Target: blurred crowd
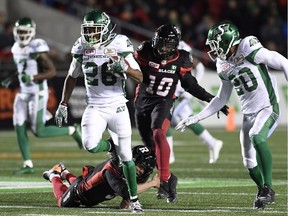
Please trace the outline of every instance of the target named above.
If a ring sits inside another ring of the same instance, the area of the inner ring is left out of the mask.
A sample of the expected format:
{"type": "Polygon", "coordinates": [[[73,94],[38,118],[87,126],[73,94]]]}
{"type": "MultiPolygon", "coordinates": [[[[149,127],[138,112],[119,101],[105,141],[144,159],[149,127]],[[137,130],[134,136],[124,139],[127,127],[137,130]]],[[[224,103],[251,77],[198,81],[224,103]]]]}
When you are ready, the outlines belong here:
{"type": "MultiPolygon", "coordinates": [[[[34,1],[82,18],[84,14],[92,9],[101,9],[108,13],[111,17],[115,17],[131,24],[134,24],[145,29],[153,31],[161,25],[170,22],[179,26],[182,32],[182,39],[191,45],[195,50],[199,50],[206,53],[208,47],[205,44],[208,29],[215,23],[222,20],[229,20],[238,26],[242,38],[249,35],[254,35],[258,37],[263,45],[269,49],[277,51],[287,57],[287,0],[185,0],[181,1],[161,0],[72,0],[32,0],[34,1]]],[[[1,22],[1,13],[0,16],[0,52],[13,44],[12,25],[8,22],[5,23],[1,22]]],[[[138,40],[147,39],[135,32],[128,31],[124,33],[138,40]]],[[[203,56],[204,64],[209,64],[208,59],[203,56]]]]}

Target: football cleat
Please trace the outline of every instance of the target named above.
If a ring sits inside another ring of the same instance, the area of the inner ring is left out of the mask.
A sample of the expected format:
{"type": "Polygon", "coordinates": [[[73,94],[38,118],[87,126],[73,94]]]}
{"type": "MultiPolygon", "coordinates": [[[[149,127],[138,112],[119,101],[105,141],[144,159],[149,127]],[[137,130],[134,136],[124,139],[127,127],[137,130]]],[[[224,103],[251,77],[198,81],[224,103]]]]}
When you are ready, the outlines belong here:
{"type": "Polygon", "coordinates": [[[221,140],[217,140],[213,146],[214,147],[209,148],[209,163],[211,164],[215,164],[217,161],[219,157],[219,154],[223,146],[223,142],[221,140]]]}
{"type": "Polygon", "coordinates": [[[164,181],[161,181],[160,184],[160,186],[156,194],[156,197],[159,199],[163,199],[168,197],[168,193],[169,189],[168,183],[164,181]]]}
{"type": "Polygon", "coordinates": [[[32,167],[27,166],[20,168],[14,171],[13,174],[31,174],[35,173],[35,169],[32,167]]]}
{"type": "Polygon", "coordinates": [[[176,202],[177,198],[177,196],[176,187],[178,182],[178,178],[173,174],[171,172],[170,178],[168,180],[169,191],[168,193],[167,202],[170,203],[176,202]]]}
{"type": "Polygon", "coordinates": [[[61,176],[61,174],[65,169],[66,171],[66,169],[65,165],[61,162],[60,163],[54,166],[49,170],[48,171],[44,171],[42,175],[45,180],[49,180],[50,182],[50,175],[52,174],[61,176]]]}
{"type": "Polygon", "coordinates": [[[275,192],[267,185],[265,185],[259,189],[254,202],[253,207],[255,209],[264,209],[267,204],[273,204],[275,201],[275,192]]]}
{"type": "Polygon", "coordinates": [[[133,213],[140,213],[144,212],[144,211],[140,202],[139,201],[139,200],[132,202],[131,200],[130,207],[133,213]]]}
{"type": "Polygon", "coordinates": [[[74,124],[75,130],[75,131],[72,135],[72,136],[77,143],[79,148],[81,149],[83,148],[82,139],[81,129],[81,125],[77,124],[74,124]]]}

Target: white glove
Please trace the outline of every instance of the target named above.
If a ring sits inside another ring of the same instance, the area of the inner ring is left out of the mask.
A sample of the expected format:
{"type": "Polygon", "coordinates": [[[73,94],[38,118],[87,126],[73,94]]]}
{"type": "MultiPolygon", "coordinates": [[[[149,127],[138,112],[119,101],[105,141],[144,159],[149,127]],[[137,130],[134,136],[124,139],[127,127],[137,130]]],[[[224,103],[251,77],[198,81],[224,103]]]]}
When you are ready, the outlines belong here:
{"type": "Polygon", "coordinates": [[[109,61],[107,65],[108,69],[111,73],[126,73],[128,68],[128,64],[125,61],[123,57],[117,56],[111,56],[110,58],[109,56],[109,61]]]}
{"type": "Polygon", "coordinates": [[[195,116],[191,116],[186,119],[179,122],[175,128],[176,130],[180,130],[181,132],[185,131],[186,127],[192,124],[195,124],[199,122],[199,117],[198,119],[197,115],[195,116]]]}
{"type": "Polygon", "coordinates": [[[62,121],[64,117],[64,121],[67,125],[68,121],[68,110],[67,105],[66,105],[62,103],[62,104],[59,105],[55,115],[55,120],[56,124],[58,127],[62,127],[62,121]]]}

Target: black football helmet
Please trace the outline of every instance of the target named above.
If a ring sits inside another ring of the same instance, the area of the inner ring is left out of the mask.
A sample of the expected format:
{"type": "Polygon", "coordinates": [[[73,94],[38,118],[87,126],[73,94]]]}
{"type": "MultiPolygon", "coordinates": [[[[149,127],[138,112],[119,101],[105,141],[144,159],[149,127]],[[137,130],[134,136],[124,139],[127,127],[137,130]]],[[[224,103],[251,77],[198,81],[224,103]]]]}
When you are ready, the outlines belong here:
{"type": "Polygon", "coordinates": [[[170,24],[166,24],[161,26],[156,30],[156,31],[153,38],[152,39],[152,46],[155,50],[155,54],[161,59],[163,60],[168,59],[173,56],[175,55],[179,42],[181,38],[181,33],[178,27],[174,25],[170,24]]]}
{"type": "Polygon", "coordinates": [[[140,145],[133,147],[132,151],[134,164],[140,166],[144,169],[144,173],[139,176],[137,176],[137,181],[138,183],[142,183],[147,181],[149,177],[156,165],[156,157],[154,153],[152,152],[150,148],[143,145],[140,145]]]}

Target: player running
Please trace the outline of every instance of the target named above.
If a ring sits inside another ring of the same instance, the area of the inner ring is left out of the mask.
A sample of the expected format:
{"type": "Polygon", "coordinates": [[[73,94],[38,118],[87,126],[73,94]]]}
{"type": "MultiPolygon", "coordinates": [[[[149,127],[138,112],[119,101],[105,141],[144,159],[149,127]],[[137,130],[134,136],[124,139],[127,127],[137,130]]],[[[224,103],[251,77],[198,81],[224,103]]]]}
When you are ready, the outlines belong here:
{"type": "MultiPolygon", "coordinates": [[[[207,102],[211,101],[214,96],[207,92],[198,84],[196,79],[191,75],[192,63],[192,57],[190,53],[184,50],[177,50],[181,36],[180,30],[174,25],[166,24],[159,27],[156,31],[154,36],[151,41],[143,41],[136,51],[135,56],[140,65],[143,76],[143,82],[138,85],[135,102],[135,115],[136,125],[139,131],[142,140],[145,145],[152,148],[156,152],[157,164],[161,185],[157,195],[158,199],[167,196],[167,202],[171,203],[176,201],[176,194],[177,177],[169,171],[169,163],[170,149],[166,138],[166,134],[169,127],[173,112],[174,107],[175,95],[174,95],[178,81],[180,80],[182,87],[188,92],[199,99],[207,102]]],[[[229,113],[226,105],[222,110],[225,114],[229,113]]]]}
{"type": "Polygon", "coordinates": [[[238,28],[233,24],[229,22],[220,22],[213,26],[209,31],[206,43],[211,49],[208,53],[211,59],[216,62],[217,72],[221,80],[221,85],[216,97],[198,114],[190,117],[184,120],[177,125],[175,129],[183,131],[188,126],[196,123],[210,116],[219,110],[229,100],[233,87],[235,89],[240,101],[243,115],[243,122],[240,134],[241,151],[244,165],[248,170],[251,178],[256,184],[258,189],[253,207],[257,209],[264,208],[267,204],[274,203],[275,197],[275,193],[272,187],[272,155],[267,142],[267,138],[269,138],[277,126],[280,114],[279,105],[279,99],[276,80],[274,76],[269,72],[268,67],[278,70],[283,70],[285,74],[286,80],[288,80],[288,60],[277,52],[265,49],[255,36],[250,36],[240,39],[238,28]]]}

